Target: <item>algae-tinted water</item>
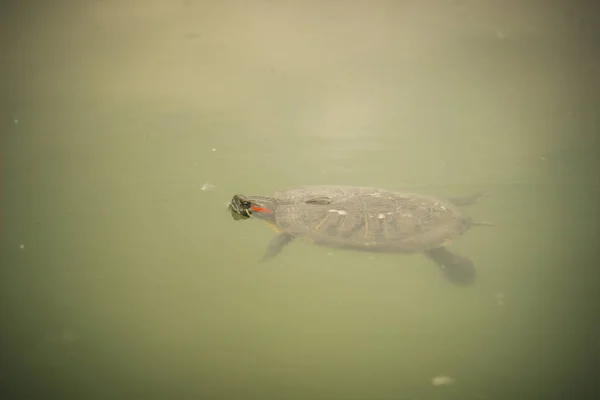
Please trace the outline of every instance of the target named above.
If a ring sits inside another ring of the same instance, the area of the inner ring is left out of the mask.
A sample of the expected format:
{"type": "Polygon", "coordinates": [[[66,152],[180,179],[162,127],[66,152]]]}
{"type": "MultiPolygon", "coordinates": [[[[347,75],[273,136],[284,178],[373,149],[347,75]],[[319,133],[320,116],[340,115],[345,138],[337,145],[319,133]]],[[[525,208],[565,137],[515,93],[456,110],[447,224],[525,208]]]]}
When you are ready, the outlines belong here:
{"type": "Polygon", "coordinates": [[[226,2],[189,0],[184,2],[152,1],[23,2],[2,12],[1,165],[0,388],[6,399],[521,399],[582,398],[594,375],[592,359],[598,352],[597,265],[599,188],[597,153],[599,65],[595,14],[571,3],[476,1],[440,2],[306,2],[270,1],[226,2]],[[234,221],[224,207],[234,193],[261,194],[305,184],[366,185],[453,197],[487,189],[488,196],[465,211],[475,219],[496,223],[494,227],[476,227],[452,245],[453,252],[470,257],[478,268],[478,282],[470,288],[456,288],[443,281],[438,270],[421,255],[370,255],[292,243],[270,263],[258,264],[274,232],[259,221],[234,221]]]}

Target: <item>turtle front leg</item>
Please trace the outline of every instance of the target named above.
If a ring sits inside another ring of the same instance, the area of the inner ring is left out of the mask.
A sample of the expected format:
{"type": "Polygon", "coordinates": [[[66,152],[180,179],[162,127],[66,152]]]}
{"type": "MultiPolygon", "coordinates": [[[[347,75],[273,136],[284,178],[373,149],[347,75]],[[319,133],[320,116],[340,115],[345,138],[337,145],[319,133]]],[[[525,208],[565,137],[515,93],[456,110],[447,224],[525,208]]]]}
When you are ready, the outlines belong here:
{"type": "Polygon", "coordinates": [[[295,237],[287,233],[281,233],[276,236],[270,241],[269,245],[265,254],[261,260],[261,262],[265,262],[278,255],[283,249],[286,245],[293,241],[294,238],[295,237]]]}

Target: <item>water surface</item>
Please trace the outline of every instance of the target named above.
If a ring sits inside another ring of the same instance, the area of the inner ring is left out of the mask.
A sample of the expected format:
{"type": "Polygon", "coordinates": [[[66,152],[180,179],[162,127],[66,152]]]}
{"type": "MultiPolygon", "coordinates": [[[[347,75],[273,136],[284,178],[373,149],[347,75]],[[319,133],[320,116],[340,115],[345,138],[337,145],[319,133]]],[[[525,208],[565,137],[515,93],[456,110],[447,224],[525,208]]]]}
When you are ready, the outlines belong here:
{"type": "Polygon", "coordinates": [[[599,60],[594,15],[581,8],[544,2],[456,1],[427,5],[422,2],[154,1],[26,2],[3,16],[1,186],[1,391],[11,398],[187,399],[529,399],[570,398],[591,389],[591,357],[598,352],[597,274],[598,212],[597,112],[599,60]],[[472,258],[478,269],[478,284],[466,289],[450,286],[422,255],[379,255],[292,244],[269,264],[257,263],[275,232],[257,221],[234,221],[224,207],[234,193],[269,194],[281,188],[317,184],[363,185],[455,197],[486,189],[488,196],[465,212],[498,226],[475,228],[452,244],[453,251],[472,258]],[[453,378],[452,385],[432,385],[436,375],[453,378]]]}

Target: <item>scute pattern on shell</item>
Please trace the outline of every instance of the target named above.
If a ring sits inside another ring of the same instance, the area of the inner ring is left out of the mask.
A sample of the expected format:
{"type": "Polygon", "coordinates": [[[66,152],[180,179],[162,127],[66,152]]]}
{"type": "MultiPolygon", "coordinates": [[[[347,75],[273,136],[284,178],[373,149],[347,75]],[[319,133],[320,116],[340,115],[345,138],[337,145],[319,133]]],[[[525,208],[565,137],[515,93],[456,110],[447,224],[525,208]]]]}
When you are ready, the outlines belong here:
{"type": "Polygon", "coordinates": [[[275,194],[278,204],[275,214],[276,222],[280,229],[308,242],[318,244],[344,248],[367,249],[371,251],[394,252],[418,252],[442,246],[469,229],[470,221],[452,204],[434,197],[413,193],[395,192],[369,187],[328,186],[314,186],[280,191],[275,194]],[[328,204],[322,200],[326,198],[331,200],[328,204]]]}

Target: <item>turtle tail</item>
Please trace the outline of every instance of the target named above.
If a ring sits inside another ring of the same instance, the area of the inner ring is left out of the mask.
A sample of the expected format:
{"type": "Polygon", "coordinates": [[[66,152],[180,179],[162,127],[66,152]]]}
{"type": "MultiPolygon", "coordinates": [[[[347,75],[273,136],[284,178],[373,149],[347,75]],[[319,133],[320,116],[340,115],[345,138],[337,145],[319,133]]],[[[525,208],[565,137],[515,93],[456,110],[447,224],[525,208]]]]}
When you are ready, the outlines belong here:
{"type": "Polygon", "coordinates": [[[471,221],[471,225],[474,226],[497,226],[495,223],[482,221],[471,221]]]}
{"type": "Polygon", "coordinates": [[[494,223],[485,221],[481,221],[473,220],[473,219],[469,217],[465,219],[466,224],[468,227],[477,226],[498,226],[494,223]]]}

